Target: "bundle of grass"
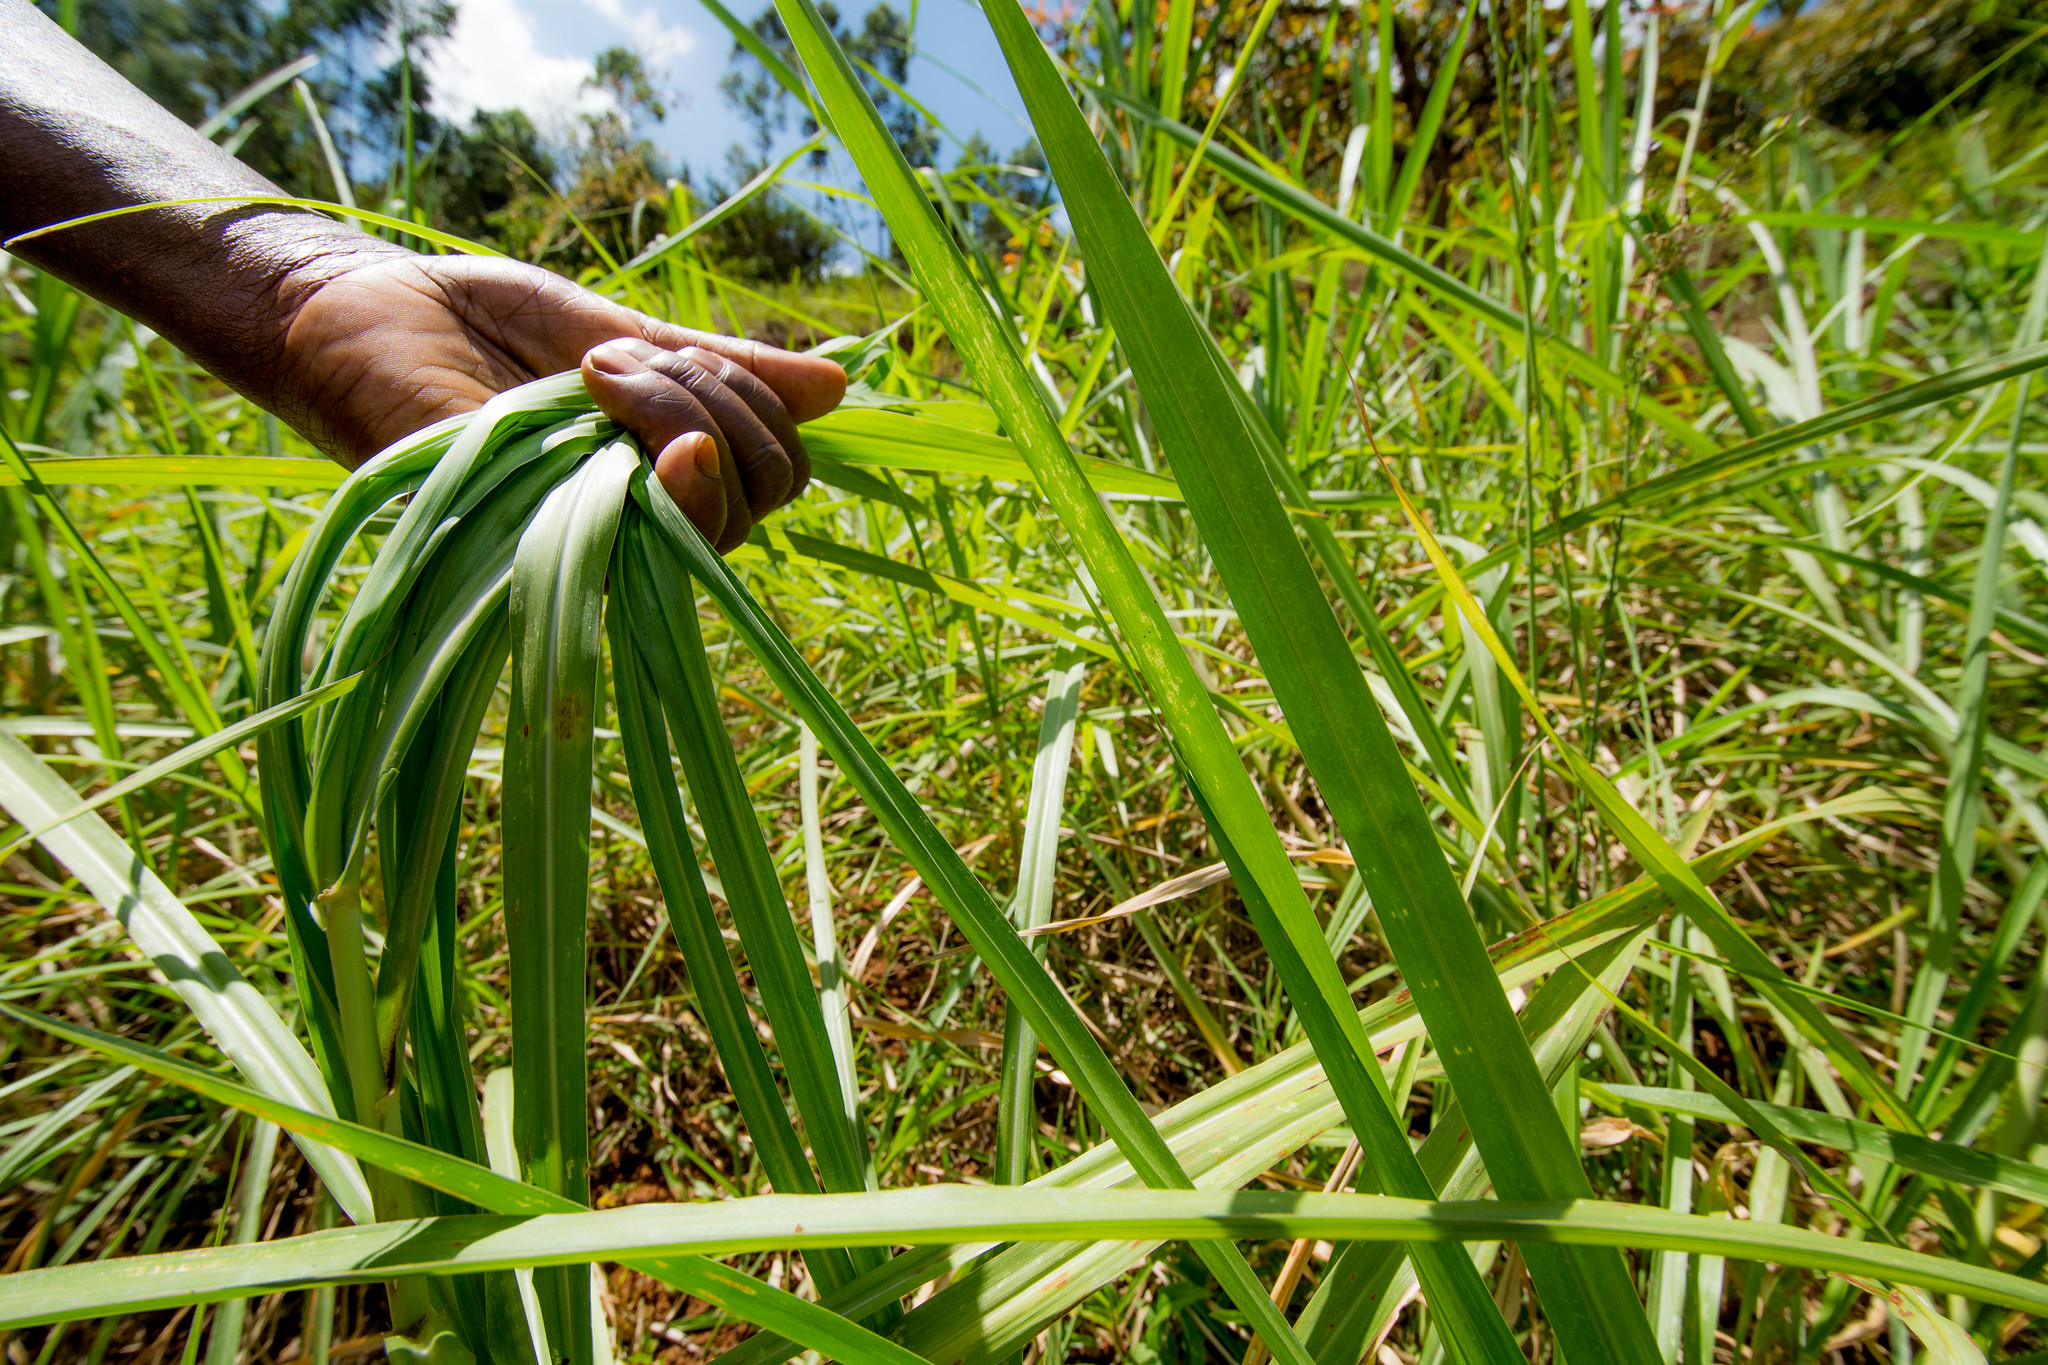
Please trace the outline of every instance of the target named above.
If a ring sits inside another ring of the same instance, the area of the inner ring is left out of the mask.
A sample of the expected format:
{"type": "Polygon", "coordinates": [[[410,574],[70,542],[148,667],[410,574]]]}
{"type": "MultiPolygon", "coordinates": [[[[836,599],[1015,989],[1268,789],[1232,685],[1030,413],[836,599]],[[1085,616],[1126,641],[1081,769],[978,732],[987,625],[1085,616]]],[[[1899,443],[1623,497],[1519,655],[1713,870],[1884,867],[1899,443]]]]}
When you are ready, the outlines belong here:
{"type": "MultiPolygon", "coordinates": [[[[638,816],[706,1024],[771,1184],[778,1193],[861,1192],[873,1184],[847,1045],[838,1047],[800,947],[774,865],[718,713],[689,583],[702,584],[1009,992],[1021,1017],[1101,1107],[1112,1135],[1149,1184],[1190,1188],[1189,1177],[1038,959],[909,793],[664,489],[652,464],[593,404],[575,375],[528,383],[462,419],[426,430],[361,467],[330,499],[296,560],[265,643],[260,704],[273,715],[310,689],[355,684],[260,738],[264,804],[313,1048],[338,1116],[479,1166],[492,1164],[573,1205],[587,1201],[584,935],[590,891],[590,778],[604,648],[638,816]],[[505,915],[511,960],[512,1067],[480,1115],[456,982],[455,834],[463,781],[486,709],[510,661],[504,780],[505,915]],[[697,862],[669,752],[672,739],[806,1134],[800,1140],[750,1018],[697,862]],[[403,495],[407,500],[324,645],[313,634],[344,547],[403,495]],[[375,953],[363,930],[366,895],[383,908],[375,953]],[[510,1151],[492,1145],[485,1130],[508,1132],[510,1151]]],[[[409,1277],[390,1284],[395,1326],[411,1341],[456,1340],[481,1360],[517,1319],[519,1285],[506,1276],[409,1277]]],[[[535,1341],[591,1343],[591,1299],[574,1267],[535,1272],[529,1318],[535,1341]]],[[[375,1220],[468,1214],[480,1205],[376,1166],[366,1181],[375,1220]]],[[[808,1260],[821,1291],[841,1290],[883,1266],[874,1248],[815,1248],[808,1260]]],[[[1245,1301],[1272,1308],[1240,1254],[1207,1246],[1245,1301]]],[[[896,1318],[886,1292],[870,1316],[878,1327],[896,1318]]]]}
{"type": "MultiPolygon", "coordinates": [[[[360,468],[328,503],[296,562],[264,648],[263,706],[359,673],[355,688],[262,738],[263,795],[314,1049],[339,1114],[481,1165],[502,1154],[488,1151],[453,972],[455,835],[464,777],[483,718],[509,661],[512,683],[505,761],[506,926],[511,949],[512,1137],[518,1175],[536,1188],[586,1203],[585,959],[593,725],[603,706],[599,664],[608,632],[618,719],[648,845],[704,1016],[776,1191],[865,1190],[869,1168],[817,994],[721,723],[698,629],[691,574],[710,584],[744,631],[810,682],[808,701],[836,710],[658,482],[654,468],[568,374],[511,390],[471,416],[424,431],[360,468]],[[749,1018],[697,864],[668,752],[673,732],[818,1165],[813,1173],[749,1018]],[[344,547],[400,495],[410,495],[328,640],[315,650],[312,631],[344,547]],[[360,909],[370,878],[383,911],[381,951],[369,953],[360,909]]],[[[393,1289],[400,1330],[453,1330],[476,1350],[504,1314],[510,1284],[461,1278],[393,1289]]],[[[590,1299],[573,1274],[556,1271],[533,1281],[550,1342],[590,1341],[590,1299]]],[[[378,1219],[464,1212],[475,1206],[378,1174],[369,1180],[378,1219]]],[[[821,1286],[832,1289],[880,1262],[873,1252],[824,1251],[812,1259],[821,1286]]],[[[918,807],[875,760],[881,798],[914,823],[918,807]]],[[[858,738],[841,713],[835,739],[858,738]]]]}

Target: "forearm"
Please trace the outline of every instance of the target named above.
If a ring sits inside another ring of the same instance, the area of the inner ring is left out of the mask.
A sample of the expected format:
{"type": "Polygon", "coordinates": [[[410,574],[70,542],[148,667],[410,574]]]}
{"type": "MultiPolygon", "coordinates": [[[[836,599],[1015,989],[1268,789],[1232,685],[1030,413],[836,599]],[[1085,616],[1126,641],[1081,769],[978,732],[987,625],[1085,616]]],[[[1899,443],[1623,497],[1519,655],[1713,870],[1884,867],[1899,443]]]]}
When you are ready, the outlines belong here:
{"type": "MultiPolygon", "coordinates": [[[[11,248],[20,256],[150,327],[205,367],[260,403],[273,403],[279,342],[296,302],[332,275],[372,257],[403,254],[400,249],[318,215],[214,203],[148,210],[39,236],[11,248]]],[[[0,0],[0,241],[55,223],[128,206],[169,200],[280,194],[275,186],[178,121],[78,44],[26,0],[0,0]]]]}

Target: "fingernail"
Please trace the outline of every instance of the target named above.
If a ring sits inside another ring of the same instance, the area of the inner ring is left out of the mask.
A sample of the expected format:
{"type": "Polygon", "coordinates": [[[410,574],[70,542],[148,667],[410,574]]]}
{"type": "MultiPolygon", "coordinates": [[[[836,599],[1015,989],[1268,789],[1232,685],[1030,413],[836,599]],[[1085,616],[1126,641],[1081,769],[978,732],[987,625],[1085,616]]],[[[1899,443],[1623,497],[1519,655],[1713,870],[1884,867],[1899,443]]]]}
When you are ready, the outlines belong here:
{"type": "Polygon", "coordinates": [[[602,344],[589,352],[585,359],[591,368],[602,373],[618,376],[625,376],[643,372],[647,367],[643,361],[625,341],[615,341],[602,344]]]}
{"type": "Polygon", "coordinates": [[[720,458],[716,443],[707,433],[696,433],[693,459],[700,475],[714,481],[721,481],[720,458]]]}

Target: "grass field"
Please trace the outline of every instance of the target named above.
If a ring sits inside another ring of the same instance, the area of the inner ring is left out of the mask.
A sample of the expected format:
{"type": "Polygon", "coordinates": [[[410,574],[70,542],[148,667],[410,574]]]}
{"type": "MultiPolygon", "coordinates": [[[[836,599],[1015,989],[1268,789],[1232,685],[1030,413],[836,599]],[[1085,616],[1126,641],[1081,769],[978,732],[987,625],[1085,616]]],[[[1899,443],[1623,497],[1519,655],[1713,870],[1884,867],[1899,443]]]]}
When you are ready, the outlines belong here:
{"type": "MultiPolygon", "coordinates": [[[[0,311],[7,483],[0,520],[0,1004],[0,1313],[9,1361],[505,1360],[881,1360],[1970,1361],[2048,1352],[2044,1153],[2048,440],[2033,373],[2048,363],[2041,154],[2007,119],[1927,119],[1900,153],[1788,119],[1741,149],[1688,138],[1693,107],[1656,108],[1654,20],[1625,66],[1577,0],[1556,63],[1531,66],[1526,15],[1466,13],[1490,37],[1505,117],[1453,183],[1421,183],[1436,125],[1396,118],[1386,64],[1361,66],[1358,126],[1282,127],[1237,89],[1205,128],[1220,69],[1246,54],[1191,49],[1187,0],[1152,25],[1070,35],[1062,74],[1011,0],[988,4],[1058,186],[1060,206],[988,202],[1014,229],[1004,255],[955,230],[983,190],[967,171],[927,180],[903,164],[805,0],[782,0],[804,74],[899,252],[810,292],[729,281],[688,241],[593,284],[686,325],[849,345],[850,402],[807,430],[818,482],[718,570],[615,473],[611,530],[463,502],[479,560],[502,553],[516,630],[542,629],[519,584],[577,584],[594,706],[544,755],[513,721],[562,659],[435,633],[463,563],[407,539],[403,480],[357,482],[124,319],[16,264],[0,311]],[[416,749],[372,767],[361,745],[401,714],[401,663],[465,649],[416,749]],[[541,887],[529,839],[589,855],[541,887]],[[581,1057],[554,1069],[514,1049],[515,1026],[581,1057]]],[[[602,483],[608,433],[587,423],[532,495],[602,483]]],[[[574,423],[581,394],[557,383],[507,422],[574,423]]],[[[1714,59],[1743,43],[1754,6],[1716,14],[1714,59]]],[[[1386,41],[1337,9],[1329,42],[1386,41]]]]}

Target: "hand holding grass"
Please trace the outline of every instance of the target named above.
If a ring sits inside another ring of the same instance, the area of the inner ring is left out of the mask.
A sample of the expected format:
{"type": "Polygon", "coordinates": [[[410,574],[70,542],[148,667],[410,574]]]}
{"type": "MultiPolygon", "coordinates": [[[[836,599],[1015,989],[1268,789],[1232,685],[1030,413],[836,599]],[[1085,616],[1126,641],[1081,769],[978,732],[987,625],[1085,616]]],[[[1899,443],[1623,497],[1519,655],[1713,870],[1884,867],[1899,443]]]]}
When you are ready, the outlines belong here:
{"type": "Polygon", "coordinates": [[[743,542],[751,524],[803,491],[810,466],[795,425],[831,411],[845,391],[845,373],[829,360],[675,326],[612,302],[544,270],[503,259],[420,256],[375,242],[376,255],[322,281],[296,303],[284,328],[284,346],[259,398],[345,463],[354,464],[424,425],[478,407],[502,389],[579,366],[598,406],[636,435],[655,459],[662,482],[691,521],[723,552],[743,542]]]}
{"type": "MultiPolygon", "coordinates": [[[[688,331],[612,302],[547,271],[505,259],[422,256],[322,217],[253,205],[190,202],[108,218],[23,241],[19,254],[164,336],[199,364],[298,429],[328,454],[351,467],[426,424],[479,407],[496,392],[582,364],[597,403],[644,442],[677,504],[722,551],[741,543],[753,522],[802,491],[809,467],[795,425],[832,409],[844,392],[844,375],[834,363],[745,341],[688,331]]],[[[277,196],[281,191],[144,96],[24,0],[0,2],[0,240],[110,210],[193,199],[277,196]]]]}

